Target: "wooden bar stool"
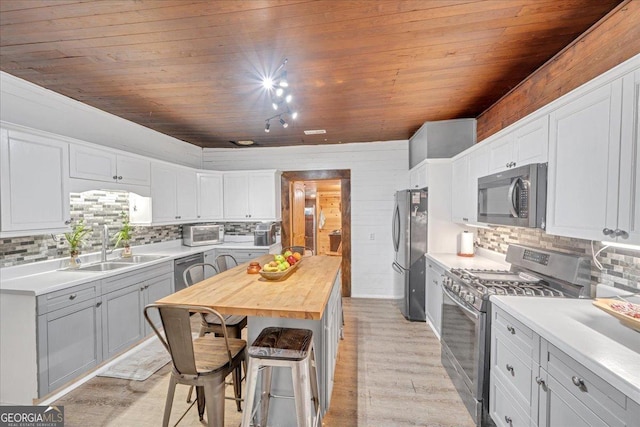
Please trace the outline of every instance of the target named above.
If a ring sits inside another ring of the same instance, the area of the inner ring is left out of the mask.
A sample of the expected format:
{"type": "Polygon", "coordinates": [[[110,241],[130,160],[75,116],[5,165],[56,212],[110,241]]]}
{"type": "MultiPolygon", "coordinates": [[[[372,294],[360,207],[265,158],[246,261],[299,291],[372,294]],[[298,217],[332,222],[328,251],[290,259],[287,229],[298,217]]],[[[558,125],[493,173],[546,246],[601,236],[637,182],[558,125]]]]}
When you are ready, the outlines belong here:
{"type": "Polygon", "coordinates": [[[249,427],[253,418],[256,411],[260,410],[260,420],[265,426],[268,420],[269,399],[280,397],[290,398],[290,396],[277,396],[271,394],[271,376],[273,367],[287,367],[291,369],[295,402],[297,427],[314,427],[319,421],[319,394],[315,354],[313,344],[313,335],[312,330],[277,327],[268,327],[263,330],[248,349],[249,360],[247,370],[247,393],[245,399],[245,408],[242,420],[242,427],[249,427]],[[258,376],[262,372],[262,391],[259,403],[254,411],[254,402],[258,376]]]}

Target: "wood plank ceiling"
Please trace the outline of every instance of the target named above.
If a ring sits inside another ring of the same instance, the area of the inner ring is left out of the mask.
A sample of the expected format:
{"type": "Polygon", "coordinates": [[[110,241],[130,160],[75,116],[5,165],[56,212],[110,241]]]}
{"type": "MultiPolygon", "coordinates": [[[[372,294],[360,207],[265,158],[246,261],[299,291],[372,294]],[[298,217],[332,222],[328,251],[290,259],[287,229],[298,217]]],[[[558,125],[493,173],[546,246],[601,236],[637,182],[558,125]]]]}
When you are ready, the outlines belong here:
{"type": "Polygon", "coordinates": [[[238,1],[142,0],[135,1],[3,0],[0,4],[0,70],[95,107],[201,147],[234,147],[229,141],[254,140],[258,146],[268,146],[379,141],[409,138],[425,121],[475,117],[618,5],[620,0],[478,0],[350,1],[266,0],[238,1]],[[265,119],[277,113],[271,107],[270,94],[261,85],[262,76],[273,74],[285,58],[293,105],[300,115],[286,129],[272,119],[269,133],[264,133],[265,119]],[[304,135],[303,130],[326,129],[326,135],[304,135]]]}

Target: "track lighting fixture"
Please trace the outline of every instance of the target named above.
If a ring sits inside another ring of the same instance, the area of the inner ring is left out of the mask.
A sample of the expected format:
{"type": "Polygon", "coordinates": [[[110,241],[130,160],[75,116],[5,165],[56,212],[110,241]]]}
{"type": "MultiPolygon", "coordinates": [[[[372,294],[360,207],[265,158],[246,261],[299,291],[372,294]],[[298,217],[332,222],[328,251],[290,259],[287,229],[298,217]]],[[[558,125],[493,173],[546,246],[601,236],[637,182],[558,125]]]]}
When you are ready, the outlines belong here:
{"type": "Polygon", "coordinates": [[[285,67],[288,61],[286,58],[276,70],[274,74],[275,78],[268,77],[263,80],[263,85],[271,94],[271,106],[277,113],[265,120],[265,133],[270,133],[270,121],[277,118],[283,128],[287,128],[290,124],[285,119],[287,116],[291,119],[295,120],[298,115],[297,111],[292,111],[291,103],[294,98],[290,90],[285,67]]]}

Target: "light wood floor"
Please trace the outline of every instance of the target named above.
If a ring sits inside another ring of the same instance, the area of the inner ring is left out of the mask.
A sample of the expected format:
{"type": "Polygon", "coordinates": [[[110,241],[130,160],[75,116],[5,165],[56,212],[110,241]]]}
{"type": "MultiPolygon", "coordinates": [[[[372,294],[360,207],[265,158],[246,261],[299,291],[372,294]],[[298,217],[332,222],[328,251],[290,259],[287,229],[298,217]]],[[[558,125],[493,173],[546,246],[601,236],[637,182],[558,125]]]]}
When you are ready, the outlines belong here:
{"type": "MultiPolygon", "coordinates": [[[[322,423],[328,427],[392,427],[415,426],[442,427],[474,427],[473,423],[440,362],[440,344],[425,323],[408,322],[401,315],[394,301],[344,298],[345,338],[340,344],[331,408],[322,423]]],[[[101,377],[95,377],[57,401],[55,405],[64,405],[66,426],[156,426],[161,425],[170,369],[168,364],[147,380],[142,382],[101,377]]],[[[185,401],[188,387],[178,385],[171,420],[173,426],[188,406],[185,401]]],[[[227,401],[225,426],[238,426],[241,418],[232,401],[227,401]]],[[[193,407],[178,426],[202,426],[193,407]]]]}

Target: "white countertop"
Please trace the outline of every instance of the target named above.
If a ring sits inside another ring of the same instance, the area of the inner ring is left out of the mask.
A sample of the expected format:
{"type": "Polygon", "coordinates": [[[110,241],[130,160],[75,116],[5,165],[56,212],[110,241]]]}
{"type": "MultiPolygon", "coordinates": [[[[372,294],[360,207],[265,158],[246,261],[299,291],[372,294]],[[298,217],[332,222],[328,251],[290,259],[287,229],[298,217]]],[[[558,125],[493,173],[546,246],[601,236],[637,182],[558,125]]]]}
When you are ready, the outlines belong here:
{"type": "MultiPolygon", "coordinates": [[[[161,259],[104,272],[69,271],[61,270],[67,266],[69,261],[65,258],[52,260],[12,267],[3,268],[0,272],[0,293],[23,294],[35,296],[48,293],[112,276],[133,271],[137,269],[163,263],[178,258],[215,249],[265,249],[270,250],[280,245],[279,241],[275,244],[267,247],[253,245],[253,236],[250,240],[245,236],[225,236],[225,242],[221,244],[191,247],[183,246],[181,240],[132,247],[133,255],[163,255],[161,259]]],[[[95,253],[82,256],[81,258],[85,264],[99,261],[99,254],[95,253]]],[[[108,260],[116,259],[118,251],[108,256],[108,260]]]]}
{"type": "Polygon", "coordinates": [[[426,257],[440,265],[443,269],[448,270],[452,268],[473,269],[487,269],[500,270],[509,269],[510,264],[505,261],[505,255],[490,251],[479,249],[473,257],[463,257],[456,254],[448,253],[430,253],[426,254],[426,257]]]}
{"type": "Polygon", "coordinates": [[[550,343],[570,356],[633,400],[640,404],[640,333],[621,324],[617,319],[592,305],[593,299],[562,299],[514,296],[492,296],[491,301],[518,319],[550,343]]]}

